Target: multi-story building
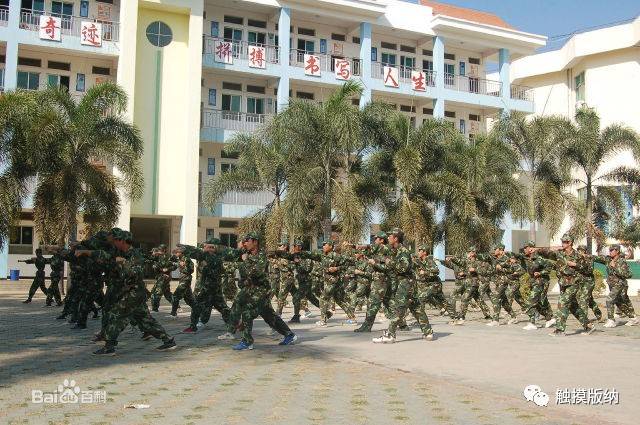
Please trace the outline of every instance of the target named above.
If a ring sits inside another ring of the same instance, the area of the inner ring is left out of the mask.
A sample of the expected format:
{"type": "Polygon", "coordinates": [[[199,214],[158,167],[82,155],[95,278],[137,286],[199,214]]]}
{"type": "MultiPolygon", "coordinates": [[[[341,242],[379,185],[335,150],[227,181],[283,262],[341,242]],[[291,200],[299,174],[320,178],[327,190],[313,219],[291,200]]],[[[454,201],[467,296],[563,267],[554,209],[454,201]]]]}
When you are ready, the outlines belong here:
{"type": "MultiPolygon", "coordinates": [[[[365,92],[354,104],[363,105],[372,100],[384,100],[409,116],[416,125],[430,117],[448,119],[469,138],[485,130],[487,119],[505,110],[536,111],[531,90],[511,84],[510,61],[530,54],[545,43],[545,37],[518,31],[494,15],[428,1],[414,2],[391,0],[66,0],[0,0],[0,80],[3,90],[38,89],[50,84],[63,85],[80,97],[87,87],[109,78],[120,83],[130,95],[128,117],[140,127],[145,143],[144,159],[145,193],[142,199],[124,206],[119,226],[131,229],[142,244],[193,242],[215,234],[231,245],[235,242],[235,228],[240,220],[271,200],[269,193],[255,194],[230,193],[212,210],[199,203],[203,183],[233,168],[236,159],[223,153],[224,144],[238,131],[252,132],[295,97],[320,102],[347,78],[361,80],[365,92]],[[86,33],[91,24],[100,24],[101,45],[91,45],[86,33]],[[55,17],[60,27],[53,41],[47,34],[47,21],[40,16],[55,17]],[[498,79],[487,78],[487,68],[498,68],[498,79]]],[[[7,268],[17,268],[16,260],[32,253],[36,245],[27,204],[20,225],[0,258],[0,275],[5,276],[7,268]]],[[[505,240],[511,246],[511,224],[506,225],[505,240]]]]}
{"type": "MultiPolygon", "coordinates": [[[[640,41],[640,16],[616,24],[578,32],[562,42],[548,47],[545,51],[516,60],[511,66],[511,76],[514,83],[530,86],[535,94],[536,101],[534,106],[536,115],[559,115],[573,119],[577,108],[584,106],[595,108],[601,119],[601,129],[613,123],[621,123],[640,132],[640,119],[634,101],[640,94],[640,64],[638,60],[638,45],[640,41]]],[[[623,165],[628,166],[635,163],[630,152],[624,150],[608,160],[601,168],[599,176],[609,172],[619,166],[623,165]]],[[[576,185],[570,188],[578,197],[583,196],[584,186],[576,185]]],[[[632,205],[628,200],[627,217],[631,217],[634,213],[632,205]]],[[[569,227],[570,221],[566,219],[563,230],[569,227]]],[[[560,241],[554,240],[552,244],[557,245],[560,241]]]]}

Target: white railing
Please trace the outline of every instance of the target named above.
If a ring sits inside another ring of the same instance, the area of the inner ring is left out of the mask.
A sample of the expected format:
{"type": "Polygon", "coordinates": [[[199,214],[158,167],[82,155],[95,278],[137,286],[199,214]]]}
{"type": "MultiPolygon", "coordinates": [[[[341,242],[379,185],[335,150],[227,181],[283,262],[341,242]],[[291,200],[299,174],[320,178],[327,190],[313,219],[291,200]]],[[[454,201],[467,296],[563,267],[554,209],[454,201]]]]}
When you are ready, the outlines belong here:
{"type": "MultiPolygon", "coordinates": [[[[119,23],[110,21],[106,21],[89,18],[65,15],[60,15],[62,28],[61,31],[62,35],[81,37],[81,21],[95,22],[102,24],[102,35],[103,41],[108,41],[119,42],[119,23]]],[[[20,17],[20,28],[26,30],[39,32],[39,20],[41,15],[47,14],[39,11],[22,9],[20,17]]]]}
{"type": "MultiPolygon", "coordinates": [[[[412,81],[411,78],[412,71],[422,71],[416,68],[401,66],[395,66],[398,70],[399,83],[411,84],[412,81]]],[[[375,79],[379,79],[384,80],[385,77],[384,72],[384,66],[392,66],[379,62],[372,62],[372,73],[371,77],[375,79]]],[[[435,71],[428,70],[423,72],[427,73],[426,74],[426,78],[425,85],[431,87],[435,87],[435,78],[436,74],[435,71]]]]}
{"type": "Polygon", "coordinates": [[[335,68],[335,63],[334,59],[341,59],[348,60],[351,65],[351,72],[353,76],[361,76],[361,63],[359,58],[345,58],[312,52],[308,52],[303,50],[291,49],[290,52],[290,65],[296,67],[305,68],[304,58],[305,54],[311,54],[318,57],[320,59],[320,63],[318,64],[320,72],[334,72],[335,68]]]}
{"type": "Polygon", "coordinates": [[[464,92],[487,95],[499,97],[501,94],[501,82],[497,81],[451,74],[445,74],[445,88],[451,89],[464,92]]]}
{"type": "Polygon", "coordinates": [[[273,116],[272,114],[255,114],[251,113],[227,111],[208,109],[204,109],[202,113],[201,128],[219,128],[228,130],[252,132],[256,130],[273,116]]]}
{"type": "Polygon", "coordinates": [[[8,25],[9,15],[9,11],[8,7],[4,6],[0,6],[0,26],[6,26],[8,25]]]}
{"type": "Polygon", "coordinates": [[[217,54],[217,50],[222,43],[231,43],[231,53],[234,59],[250,60],[249,53],[249,46],[259,46],[265,48],[265,56],[264,60],[268,63],[276,64],[279,63],[279,46],[267,45],[256,43],[251,43],[244,41],[233,41],[207,36],[203,36],[203,54],[214,56],[217,54]]]}
{"type": "MultiPolygon", "coordinates": [[[[237,205],[259,207],[264,207],[273,201],[275,197],[272,192],[265,191],[246,193],[233,191],[225,194],[216,204],[237,205]]],[[[201,204],[199,205],[199,216],[216,216],[215,208],[210,208],[201,204]]]]}
{"type": "Polygon", "coordinates": [[[533,102],[534,100],[534,92],[532,88],[524,86],[511,85],[511,98],[514,99],[523,100],[533,102]]]}

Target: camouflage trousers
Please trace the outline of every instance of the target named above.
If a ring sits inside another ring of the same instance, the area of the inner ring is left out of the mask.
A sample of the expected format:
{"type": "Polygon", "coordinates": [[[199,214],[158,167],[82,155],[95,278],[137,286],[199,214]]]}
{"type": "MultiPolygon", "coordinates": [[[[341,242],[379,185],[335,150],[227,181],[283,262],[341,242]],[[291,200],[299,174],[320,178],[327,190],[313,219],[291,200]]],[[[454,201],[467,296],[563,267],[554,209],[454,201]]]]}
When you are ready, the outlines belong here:
{"type": "Polygon", "coordinates": [[[573,282],[573,284],[560,286],[560,296],[558,301],[557,310],[555,315],[556,321],[555,325],[556,329],[564,332],[566,329],[566,323],[569,313],[573,314],[579,321],[583,328],[587,329],[588,321],[586,313],[580,308],[577,296],[580,288],[577,283],[573,282]]]}
{"type": "Polygon", "coordinates": [[[428,335],[433,333],[433,332],[426,313],[424,304],[418,299],[415,283],[409,277],[399,277],[396,284],[393,285],[395,292],[391,298],[389,308],[393,313],[393,317],[389,325],[388,334],[395,338],[397,329],[404,324],[405,317],[407,312],[411,312],[421,328],[423,335],[428,335]]]}
{"type": "Polygon", "coordinates": [[[391,292],[390,286],[386,276],[382,273],[374,272],[372,278],[371,286],[369,294],[368,307],[366,313],[365,324],[372,325],[380,309],[384,306],[388,314],[388,318],[392,318],[393,314],[389,308],[389,304],[391,292]]]}
{"type": "Polygon", "coordinates": [[[341,279],[337,276],[329,274],[325,276],[324,286],[320,298],[321,319],[326,322],[331,316],[330,311],[334,302],[343,310],[349,319],[355,319],[355,313],[348,301],[341,279]]]}
{"type": "Polygon", "coordinates": [[[54,298],[57,305],[61,305],[62,301],[59,287],[62,277],[60,274],[55,274],[53,273],[50,275],[51,283],[48,289],[47,287],[47,292],[46,305],[51,305],[54,298]]]}
{"type": "Polygon", "coordinates": [[[482,299],[479,290],[479,281],[475,278],[468,278],[464,285],[464,293],[462,298],[460,314],[459,312],[458,317],[464,321],[469,304],[472,300],[476,301],[483,313],[485,317],[491,317],[490,310],[482,299]]]}
{"type": "Polygon", "coordinates": [[[42,291],[45,296],[49,296],[48,295],[47,289],[45,285],[45,275],[44,271],[36,271],[35,277],[30,287],[28,294],[28,299],[31,300],[37,291],[38,287],[42,291]]]}
{"type": "Polygon", "coordinates": [[[513,311],[507,295],[509,287],[509,281],[504,277],[499,277],[496,281],[495,288],[492,294],[492,301],[494,314],[493,315],[493,321],[499,321],[500,317],[500,312],[502,308],[513,318],[517,317],[513,311]]]}
{"type": "Polygon", "coordinates": [[[589,278],[591,279],[583,279],[580,285],[578,296],[578,302],[582,310],[588,315],[589,308],[592,310],[597,320],[600,320],[602,317],[602,312],[593,297],[593,292],[595,285],[595,279],[589,278]]]}
{"type": "Polygon", "coordinates": [[[171,278],[170,274],[161,273],[157,278],[151,292],[151,300],[152,310],[157,312],[159,309],[160,301],[163,295],[169,303],[173,303],[173,298],[170,287],[171,278]]]}
{"type": "Polygon", "coordinates": [[[614,314],[615,306],[617,306],[620,313],[630,318],[635,318],[635,313],[634,308],[627,294],[628,288],[628,284],[617,283],[615,284],[609,284],[610,291],[607,297],[606,301],[607,313],[608,319],[615,320],[614,314]]]}
{"type": "Polygon", "coordinates": [[[301,310],[304,306],[303,305],[303,301],[306,300],[310,301],[316,307],[320,308],[320,303],[318,299],[315,295],[312,290],[312,283],[308,276],[304,275],[298,275],[296,279],[297,286],[296,290],[292,293],[292,300],[294,307],[294,316],[299,315],[301,310]]]}
{"type": "Polygon", "coordinates": [[[278,315],[282,314],[283,309],[287,302],[287,298],[290,292],[292,295],[296,292],[295,279],[293,273],[281,273],[280,278],[279,287],[277,297],[277,309],[276,311],[278,315]]]}
{"type": "Polygon", "coordinates": [[[417,285],[418,300],[426,306],[427,304],[432,305],[439,309],[444,309],[450,317],[455,320],[456,316],[455,310],[448,299],[445,296],[442,289],[442,283],[439,281],[435,281],[431,282],[419,282],[417,285]]]}
{"type": "Polygon", "coordinates": [[[277,300],[279,291],[280,283],[280,273],[273,273],[273,272],[269,274],[270,290],[269,297],[271,300],[274,296],[277,300]]]}
{"type": "Polygon", "coordinates": [[[536,313],[540,314],[542,316],[547,320],[553,319],[553,313],[549,302],[547,296],[550,280],[546,278],[539,277],[531,279],[531,289],[528,302],[528,306],[526,312],[530,319],[530,323],[535,323],[536,313]]]}
{"type": "Polygon", "coordinates": [[[513,309],[513,301],[515,300],[520,307],[522,311],[526,311],[528,307],[527,303],[522,296],[520,292],[520,287],[521,283],[519,279],[517,280],[509,280],[508,287],[506,292],[507,300],[508,305],[513,309]]]}
{"type": "Polygon", "coordinates": [[[172,310],[171,314],[173,315],[177,314],[177,311],[179,307],[180,300],[184,300],[186,304],[192,307],[195,301],[193,293],[191,287],[191,282],[192,278],[190,275],[187,277],[182,277],[179,281],[178,285],[174,291],[172,298],[172,310]]]}
{"type": "Polygon", "coordinates": [[[259,316],[273,329],[284,336],[290,334],[291,330],[276,312],[274,311],[270,301],[269,291],[252,288],[241,288],[236,298],[232,307],[232,311],[228,325],[228,331],[232,333],[239,329],[241,331],[242,339],[246,344],[253,344],[254,340],[252,334],[253,321],[259,316]]]}
{"type": "Polygon", "coordinates": [[[105,337],[108,346],[115,346],[119,335],[128,324],[132,323],[138,326],[140,330],[166,342],[171,339],[165,330],[155,319],[151,314],[145,301],[146,295],[141,295],[133,293],[127,293],[114,304],[109,309],[106,315],[105,337]]]}
{"type": "Polygon", "coordinates": [[[81,325],[85,325],[90,311],[97,315],[97,310],[95,306],[95,301],[99,298],[98,293],[101,289],[96,281],[94,276],[85,276],[79,288],[80,290],[77,318],[77,323],[81,325]]]}
{"type": "Polygon", "coordinates": [[[103,300],[102,309],[101,328],[100,335],[105,336],[106,332],[106,328],[108,323],[108,313],[113,306],[118,302],[118,294],[114,286],[107,284],[106,289],[103,300]]]}
{"type": "Polygon", "coordinates": [[[71,315],[73,319],[77,317],[77,308],[78,306],[80,293],[79,288],[79,274],[71,272],[70,277],[70,286],[65,297],[63,302],[64,304],[62,315],[65,316],[71,315]]]}
{"type": "Polygon", "coordinates": [[[228,323],[230,313],[230,309],[224,299],[220,282],[199,281],[196,287],[196,292],[194,302],[192,306],[191,317],[191,326],[194,330],[198,322],[206,323],[209,321],[212,308],[215,308],[221,315],[225,323],[228,323]]]}
{"type": "Polygon", "coordinates": [[[465,279],[455,279],[455,287],[449,297],[450,301],[449,302],[455,314],[456,311],[456,302],[463,297],[465,290],[465,279]]]}
{"type": "Polygon", "coordinates": [[[235,274],[225,273],[222,279],[223,294],[226,301],[229,302],[233,302],[238,291],[238,288],[236,282],[235,274]]]}
{"type": "Polygon", "coordinates": [[[479,286],[478,291],[480,295],[480,300],[487,300],[491,305],[493,302],[493,293],[491,287],[491,280],[485,277],[481,277],[479,280],[479,286]]]}
{"type": "Polygon", "coordinates": [[[369,297],[371,289],[371,281],[366,278],[362,277],[357,277],[353,280],[355,281],[355,287],[353,291],[347,293],[350,298],[350,303],[354,310],[361,308],[367,301],[369,297]]]}

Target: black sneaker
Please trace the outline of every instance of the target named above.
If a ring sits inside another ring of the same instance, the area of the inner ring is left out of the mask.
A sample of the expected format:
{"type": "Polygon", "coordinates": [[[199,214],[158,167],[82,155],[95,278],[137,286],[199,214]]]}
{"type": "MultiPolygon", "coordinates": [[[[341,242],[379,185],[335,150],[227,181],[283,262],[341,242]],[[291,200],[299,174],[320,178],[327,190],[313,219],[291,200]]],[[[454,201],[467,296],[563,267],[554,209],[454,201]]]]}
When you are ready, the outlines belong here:
{"type": "Polygon", "coordinates": [[[141,338],[144,341],[150,340],[150,339],[154,338],[152,334],[148,333],[145,332],[141,338]]]}
{"type": "Polygon", "coordinates": [[[66,315],[64,314],[59,315],[57,318],[56,316],[56,320],[62,320],[66,319],[66,315]]]}
{"type": "Polygon", "coordinates": [[[26,299],[26,300],[22,302],[22,303],[26,304],[31,303],[31,299],[26,299]]]}
{"type": "Polygon", "coordinates": [[[565,332],[561,330],[557,329],[556,329],[548,335],[555,337],[561,337],[565,336],[565,332]]]}
{"type": "Polygon", "coordinates": [[[60,307],[58,306],[63,306],[63,303],[61,302],[57,303],[56,302],[56,306],[60,307]]]}
{"type": "Polygon", "coordinates": [[[106,346],[105,344],[105,346],[94,352],[93,351],[93,355],[94,355],[114,356],[116,354],[115,351],[115,347],[111,346],[106,346]]]}
{"type": "Polygon", "coordinates": [[[358,328],[353,331],[356,332],[371,332],[372,327],[373,326],[365,322],[358,328]]]}
{"type": "Polygon", "coordinates": [[[75,325],[70,328],[73,329],[85,329],[87,328],[86,324],[84,324],[76,323],[75,325]]]}
{"type": "Polygon", "coordinates": [[[172,338],[156,348],[157,350],[162,351],[166,351],[170,350],[175,349],[177,345],[176,344],[173,338],[172,338]]]}
{"type": "Polygon", "coordinates": [[[105,341],[105,337],[101,334],[97,334],[90,340],[95,343],[103,341],[105,341]]]}
{"type": "Polygon", "coordinates": [[[287,322],[290,323],[301,323],[300,319],[300,315],[295,315],[287,322]]]}

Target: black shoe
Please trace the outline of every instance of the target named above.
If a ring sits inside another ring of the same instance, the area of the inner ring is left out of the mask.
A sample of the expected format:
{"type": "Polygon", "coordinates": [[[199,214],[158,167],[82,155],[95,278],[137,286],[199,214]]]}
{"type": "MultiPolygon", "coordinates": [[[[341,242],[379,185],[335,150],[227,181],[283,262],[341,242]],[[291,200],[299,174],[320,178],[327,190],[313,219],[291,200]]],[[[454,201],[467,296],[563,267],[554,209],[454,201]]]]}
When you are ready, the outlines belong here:
{"type": "Polygon", "coordinates": [[[94,352],[92,353],[95,355],[113,356],[116,354],[115,351],[115,347],[105,345],[105,346],[94,352]]]}
{"type": "Polygon", "coordinates": [[[151,311],[154,312],[159,312],[159,309],[154,308],[153,307],[151,311]]]}
{"type": "Polygon", "coordinates": [[[85,329],[87,328],[86,324],[84,324],[76,323],[75,325],[70,328],[73,329],[85,329]]]}
{"type": "Polygon", "coordinates": [[[90,340],[95,343],[103,341],[105,341],[105,337],[101,334],[97,334],[90,340]]]}
{"type": "Polygon", "coordinates": [[[170,314],[171,316],[176,317],[177,317],[177,311],[174,312],[173,310],[170,314]]]}
{"type": "Polygon", "coordinates": [[[144,341],[150,340],[150,339],[154,338],[152,334],[148,333],[145,332],[141,338],[144,341]]]}
{"type": "Polygon", "coordinates": [[[556,329],[548,335],[555,337],[561,337],[565,336],[565,332],[561,330],[557,329],[556,329]]]}
{"type": "Polygon", "coordinates": [[[365,322],[358,328],[353,331],[356,332],[371,332],[372,328],[372,325],[368,324],[370,323],[365,322]]]}
{"type": "Polygon", "coordinates": [[[77,319],[74,319],[72,318],[68,320],[69,325],[70,324],[74,324],[77,323],[77,319]]]}
{"type": "Polygon", "coordinates": [[[22,303],[26,304],[31,303],[31,299],[29,298],[24,301],[22,303]]]}
{"type": "Polygon", "coordinates": [[[332,311],[328,311],[326,315],[327,315],[327,320],[331,318],[333,314],[333,312],[332,311]]]}
{"type": "Polygon", "coordinates": [[[411,331],[411,327],[407,326],[409,325],[405,325],[400,327],[399,326],[399,331],[405,332],[409,332],[411,331]]]}
{"type": "Polygon", "coordinates": [[[63,306],[63,303],[62,302],[58,302],[57,301],[56,306],[60,307],[58,306],[63,306]]]}
{"type": "Polygon", "coordinates": [[[52,306],[52,302],[48,302],[44,305],[47,307],[51,307],[52,306]]]}
{"type": "Polygon", "coordinates": [[[301,323],[300,319],[300,315],[295,315],[287,322],[290,323],[301,323]]]}
{"type": "Polygon", "coordinates": [[[66,315],[64,314],[59,315],[57,318],[56,316],[56,320],[62,320],[66,319],[66,315]]]}
{"type": "Polygon", "coordinates": [[[171,350],[176,348],[176,344],[173,338],[165,342],[160,346],[156,348],[157,350],[162,351],[166,351],[171,350]]]}

